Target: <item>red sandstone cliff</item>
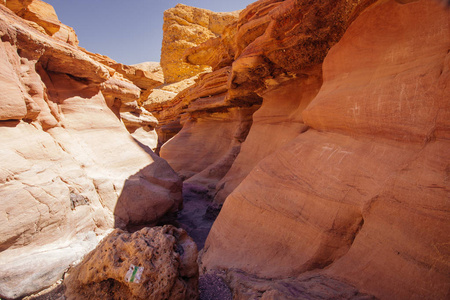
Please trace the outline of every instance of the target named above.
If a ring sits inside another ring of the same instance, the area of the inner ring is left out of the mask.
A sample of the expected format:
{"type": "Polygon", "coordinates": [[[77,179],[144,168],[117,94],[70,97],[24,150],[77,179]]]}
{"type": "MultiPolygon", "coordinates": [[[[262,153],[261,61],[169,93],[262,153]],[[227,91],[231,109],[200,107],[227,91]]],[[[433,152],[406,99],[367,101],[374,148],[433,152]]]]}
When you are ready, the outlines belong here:
{"type": "MultiPolygon", "coordinates": [[[[187,106],[184,127],[177,135],[162,147],[161,154],[178,172],[187,178],[185,185],[214,196],[216,202],[225,204],[209,235],[201,260],[205,272],[220,269],[238,269],[263,278],[298,277],[299,282],[305,279],[304,272],[341,280],[382,299],[446,299],[449,294],[449,165],[449,87],[450,11],[436,1],[339,1],[321,2],[260,0],[241,12],[230,39],[226,34],[184,52],[188,62],[212,65],[213,73],[202,75],[197,83],[177,96],[187,106]],[[233,113],[247,109],[246,115],[233,113]],[[204,55],[209,50],[217,55],[204,55]]],[[[267,289],[267,298],[275,291],[267,289]]]]}

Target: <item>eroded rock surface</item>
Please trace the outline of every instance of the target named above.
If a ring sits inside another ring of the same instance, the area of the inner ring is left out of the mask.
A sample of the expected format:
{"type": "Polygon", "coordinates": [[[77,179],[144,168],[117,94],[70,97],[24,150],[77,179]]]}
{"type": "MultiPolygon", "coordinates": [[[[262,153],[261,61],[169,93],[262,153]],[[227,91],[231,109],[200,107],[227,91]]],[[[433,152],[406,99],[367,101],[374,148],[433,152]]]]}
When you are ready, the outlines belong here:
{"type": "Polygon", "coordinates": [[[67,299],[100,299],[104,298],[115,299],[198,299],[198,281],[197,250],[196,245],[184,230],[167,225],[162,227],[144,228],[133,233],[128,233],[118,229],[114,231],[103,240],[96,249],[87,255],[80,264],[70,270],[65,282],[67,299]],[[132,272],[126,276],[132,265],[142,269],[138,272],[132,267],[132,272]]]}
{"type": "MultiPolygon", "coordinates": [[[[230,25],[236,23],[238,12],[220,13],[179,4],[177,6],[166,11],[164,15],[163,36],[163,41],[161,59],[161,66],[164,73],[165,84],[155,88],[147,95],[143,102],[143,106],[155,116],[159,122],[157,129],[160,147],[179,132],[188,118],[187,108],[190,102],[196,98],[181,96],[176,95],[199,80],[205,81],[197,77],[203,72],[211,70],[211,64],[206,57],[219,57],[216,51],[205,51],[195,50],[195,54],[191,49],[211,40],[223,40],[225,35],[229,37],[230,25]]],[[[223,84],[216,85],[223,90],[223,84]]]]}
{"type": "Polygon", "coordinates": [[[187,49],[191,48],[219,35],[223,32],[226,25],[236,20],[237,16],[237,12],[229,13],[217,13],[204,9],[197,8],[181,4],[164,12],[163,37],[163,42],[161,52],[161,65],[163,70],[166,83],[171,83],[180,81],[194,76],[206,70],[210,67],[206,65],[193,64],[185,62],[184,53],[187,49]]]}
{"type": "MultiPolygon", "coordinates": [[[[228,197],[209,235],[201,262],[206,269],[238,268],[265,278],[296,276],[306,271],[319,270],[321,274],[342,280],[379,298],[412,299],[430,298],[445,299],[449,292],[448,235],[449,230],[448,131],[450,127],[448,115],[449,81],[450,11],[435,1],[419,1],[403,4],[393,1],[370,2],[351,1],[331,9],[330,14],[345,15],[343,31],[334,29],[327,34],[328,27],[314,22],[305,14],[305,22],[291,30],[308,33],[312,26],[319,26],[317,36],[338,43],[317,57],[323,57],[323,85],[299,116],[309,129],[300,135],[291,135],[290,141],[258,162],[241,183],[228,197]]],[[[303,72],[310,78],[308,67],[319,62],[312,58],[305,35],[293,34],[283,25],[298,19],[281,13],[287,20],[274,28],[269,25],[284,19],[272,18],[262,36],[243,48],[241,56],[260,51],[274,64],[298,75],[303,72]],[[286,43],[269,43],[268,32],[286,33],[286,43]],[[286,55],[273,56],[278,50],[270,50],[281,44],[287,46],[286,55]]],[[[253,7],[264,6],[273,17],[287,5],[299,5],[298,1],[258,1],[253,7]]],[[[290,82],[277,83],[270,79],[269,100],[271,89],[281,91],[271,97],[280,107],[284,105],[283,85],[290,82]]],[[[309,11],[324,12],[325,6],[291,10],[293,14],[309,11]]],[[[249,83],[252,67],[249,72],[235,75],[244,84],[249,83]]],[[[256,125],[250,132],[235,163],[239,161],[256,125]]],[[[256,60],[254,54],[246,60],[256,60]]]]}
{"type": "Polygon", "coordinates": [[[284,299],[288,300],[307,299],[325,299],[360,300],[376,300],[377,298],[367,294],[361,293],[353,286],[329,277],[315,274],[303,275],[298,278],[276,279],[259,278],[255,276],[250,275],[238,270],[230,270],[225,273],[219,273],[208,275],[226,279],[229,284],[233,292],[233,299],[243,300],[246,299],[260,299],[267,300],[284,299]]]}
{"type": "MultiPolygon", "coordinates": [[[[109,66],[100,62],[75,45],[72,39],[61,39],[58,33],[39,29],[35,24],[47,25],[40,19],[50,19],[55,25],[59,24],[53,10],[40,1],[8,1],[9,4],[25,5],[28,20],[21,18],[3,5],[0,5],[0,90],[0,150],[2,157],[0,170],[0,244],[0,298],[16,298],[41,290],[59,280],[68,266],[96,246],[98,240],[114,227],[141,224],[156,224],[164,214],[178,210],[181,204],[181,181],[166,162],[152,153],[150,149],[131,136],[124,125],[119,111],[117,116],[109,106],[112,96],[124,103],[137,102],[142,90],[109,66]],[[147,215],[137,214],[129,211],[130,206],[147,215]],[[146,187],[137,191],[136,182],[146,187]],[[27,13],[34,13],[37,19],[31,19],[27,13]]],[[[156,120],[149,115],[144,119],[127,118],[131,122],[154,127],[156,120]]]]}

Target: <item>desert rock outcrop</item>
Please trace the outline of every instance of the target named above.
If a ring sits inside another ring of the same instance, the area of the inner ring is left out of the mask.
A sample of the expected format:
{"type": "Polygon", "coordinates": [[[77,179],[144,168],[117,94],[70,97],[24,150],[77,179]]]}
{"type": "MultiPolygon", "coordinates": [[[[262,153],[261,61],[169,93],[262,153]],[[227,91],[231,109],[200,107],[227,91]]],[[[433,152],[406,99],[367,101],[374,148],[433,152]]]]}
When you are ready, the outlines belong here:
{"type": "Polygon", "coordinates": [[[155,128],[158,124],[158,121],[153,114],[146,110],[143,105],[146,100],[156,87],[160,86],[164,81],[161,66],[157,63],[150,62],[129,66],[118,63],[106,56],[99,54],[95,54],[82,49],[87,54],[93,59],[107,67],[111,77],[108,81],[102,83],[101,90],[109,107],[125,125],[127,129],[137,141],[153,150],[157,149],[158,143],[158,137],[155,128]]]}
{"type": "MultiPolygon", "coordinates": [[[[0,99],[0,151],[2,155],[0,170],[0,235],[0,297],[17,298],[50,286],[59,279],[70,264],[95,247],[99,239],[115,226],[132,226],[138,224],[155,224],[165,213],[177,211],[181,204],[181,182],[168,164],[130,136],[123,123],[108,105],[105,97],[115,93],[127,103],[137,100],[141,92],[139,88],[109,66],[99,62],[69,40],[58,38],[58,31],[51,36],[31,23],[46,25],[38,20],[28,21],[17,16],[4,5],[0,5],[0,67],[0,84],[2,92],[0,99]],[[130,206],[148,214],[130,212],[130,206]],[[136,190],[136,181],[143,185],[144,189],[136,190]]],[[[42,5],[43,12],[50,12],[51,20],[58,24],[47,5],[39,1],[18,1],[17,3],[31,3],[27,10],[32,11],[42,5]]],[[[149,115],[144,124],[153,125],[156,121],[149,115]]]]}
{"type": "MultiPolygon", "coordinates": [[[[227,60],[220,66],[227,66],[231,63],[230,56],[232,51],[223,47],[220,56],[216,51],[202,45],[204,41],[208,46],[211,40],[220,41],[219,45],[225,45],[225,40],[230,43],[234,36],[234,24],[237,19],[238,12],[224,13],[218,13],[181,4],[166,11],[164,15],[163,40],[161,59],[161,64],[164,74],[165,84],[153,89],[143,103],[143,107],[149,111],[157,118],[159,123],[156,129],[158,133],[159,145],[162,145],[179,132],[193,111],[192,107],[188,109],[189,103],[198,98],[195,94],[197,88],[187,94],[177,94],[199,81],[200,88],[205,84],[213,88],[209,96],[218,94],[214,89],[226,90],[227,76],[222,74],[217,77],[213,74],[206,77],[215,77],[212,81],[207,78],[198,78],[200,73],[211,70],[212,65],[227,60]],[[196,49],[198,45],[202,50],[196,49]],[[213,58],[214,62],[208,61],[213,58]]],[[[206,88],[201,93],[208,97],[208,92],[206,88]]],[[[203,110],[212,108],[206,106],[203,110]]],[[[227,104],[220,107],[231,106],[227,104]]],[[[201,107],[203,103],[198,103],[201,107]]]]}
{"type": "Polygon", "coordinates": [[[103,240],[96,249],[87,255],[80,264],[70,270],[65,282],[66,290],[65,294],[67,299],[152,299],[156,300],[163,299],[198,299],[198,281],[197,250],[196,245],[184,230],[167,225],[163,227],[144,228],[134,233],[128,233],[118,229],[114,231],[103,240]]]}
{"type": "Polygon", "coordinates": [[[177,110],[183,128],[180,133],[162,147],[161,154],[182,176],[198,175],[190,180],[207,188],[217,203],[222,203],[226,198],[248,174],[259,161],[306,130],[301,114],[317,93],[322,83],[321,62],[332,45],[338,41],[350,23],[358,13],[374,1],[366,1],[342,2],[338,5],[331,3],[316,5],[295,1],[259,1],[250,5],[241,12],[238,21],[227,25],[221,35],[186,51],[185,56],[188,62],[210,64],[214,71],[200,76],[195,85],[179,93],[173,102],[172,110],[177,110]],[[246,119],[235,119],[242,133],[238,138],[227,137],[217,125],[210,121],[210,129],[206,129],[209,113],[231,109],[245,111],[246,119]],[[210,151],[204,146],[205,151],[198,149],[199,138],[195,135],[205,132],[201,139],[209,138],[208,144],[219,145],[213,155],[209,155],[210,151]],[[181,154],[183,147],[190,149],[198,148],[192,155],[181,154]],[[313,31],[298,24],[308,23],[318,27],[313,31]],[[228,150],[222,146],[227,138],[228,142],[228,150]],[[278,98],[284,98],[283,106],[278,103],[278,98]],[[190,162],[200,160],[202,164],[191,164],[190,162]]]}
{"type": "Polygon", "coordinates": [[[206,65],[193,64],[185,62],[185,51],[206,41],[216,36],[221,35],[227,25],[237,19],[237,12],[231,13],[217,13],[204,9],[197,8],[181,4],[178,5],[164,12],[164,19],[163,30],[164,32],[161,53],[161,66],[162,66],[166,83],[171,83],[180,81],[194,76],[210,68],[206,65]]]}
{"type": "Polygon", "coordinates": [[[177,6],[168,10],[164,13],[163,40],[161,59],[161,65],[164,75],[165,84],[151,90],[143,100],[143,106],[157,118],[159,122],[157,129],[160,146],[166,142],[181,130],[186,119],[186,109],[189,103],[193,98],[177,97],[177,94],[195,83],[200,73],[211,70],[207,57],[219,58],[220,56],[214,51],[204,51],[196,50],[194,54],[191,50],[202,43],[214,40],[224,40],[223,36],[229,37],[230,25],[236,23],[238,12],[220,13],[179,4],[177,6]]]}
{"type": "MultiPolygon", "coordinates": [[[[308,70],[323,59],[323,81],[316,96],[312,96],[299,117],[309,129],[262,159],[228,197],[209,235],[201,261],[205,269],[236,268],[266,278],[292,277],[314,269],[324,275],[340,279],[382,299],[447,299],[449,288],[448,234],[450,230],[449,218],[448,143],[449,120],[448,100],[450,96],[449,83],[450,11],[435,1],[422,0],[404,4],[394,1],[381,1],[368,6],[373,1],[333,4],[332,11],[348,17],[337,19],[350,25],[326,34],[326,23],[305,22],[291,29],[296,32],[315,32],[324,37],[323,43],[313,44],[301,34],[290,35],[286,26],[298,19],[282,13],[286,21],[272,28],[270,24],[284,19],[277,18],[269,24],[263,36],[243,48],[241,55],[248,61],[259,59],[245,54],[264,52],[266,65],[274,64],[298,75],[303,73],[310,77],[308,70]],[[286,33],[286,42],[275,43],[268,38],[268,32],[286,33]],[[322,50],[316,58],[308,45],[318,45],[322,50]],[[273,46],[287,46],[286,55],[281,55],[273,46]]],[[[262,86],[263,110],[266,98],[284,106],[283,85],[289,86],[289,81],[278,83],[269,78],[270,88],[262,86]],[[270,94],[271,89],[279,89],[278,93],[270,94]]],[[[239,161],[256,125],[258,110],[254,117],[254,123],[235,163],[239,161]]],[[[276,14],[286,5],[298,5],[298,1],[285,1],[268,14],[276,14]]],[[[246,83],[255,69],[246,67],[248,72],[235,75],[246,83]]],[[[321,5],[309,8],[322,16],[321,5]]],[[[255,6],[271,3],[271,1],[258,1],[255,6]]],[[[293,9],[293,14],[306,12],[293,9]]],[[[240,65],[239,57],[233,65],[240,65]]]]}

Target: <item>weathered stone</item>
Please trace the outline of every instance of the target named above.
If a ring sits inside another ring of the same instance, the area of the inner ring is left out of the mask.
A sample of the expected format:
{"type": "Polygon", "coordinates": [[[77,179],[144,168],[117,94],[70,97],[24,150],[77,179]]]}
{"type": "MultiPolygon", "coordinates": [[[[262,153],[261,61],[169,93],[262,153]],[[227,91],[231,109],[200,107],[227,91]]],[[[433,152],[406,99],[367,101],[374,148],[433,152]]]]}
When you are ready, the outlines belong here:
{"type": "Polygon", "coordinates": [[[218,277],[224,279],[229,285],[233,293],[233,299],[262,299],[267,300],[284,299],[288,300],[307,299],[320,299],[365,300],[377,300],[374,296],[361,293],[353,286],[327,276],[313,274],[300,276],[299,278],[274,279],[260,278],[250,275],[238,270],[229,270],[226,274],[218,273],[218,277]]]}
{"type": "Polygon", "coordinates": [[[223,203],[228,195],[232,192],[261,160],[286,144],[303,132],[309,128],[303,122],[301,113],[309,104],[317,94],[322,82],[320,70],[313,70],[308,74],[276,85],[272,88],[267,90],[262,94],[263,102],[261,108],[256,111],[253,115],[253,120],[248,137],[242,145],[241,150],[233,165],[224,177],[218,183],[216,187],[216,195],[214,199],[215,203],[223,203]],[[280,99],[282,99],[282,105],[280,105],[280,99]]]}
{"type": "Polygon", "coordinates": [[[194,76],[206,70],[210,70],[208,65],[201,65],[191,64],[184,61],[184,51],[188,49],[196,46],[208,40],[221,34],[224,30],[225,26],[236,20],[237,16],[237,12],[229,13],[218,13],[181,4],[164,12],[163,37],[162,51],[161,58],[161,65],[163,69],[165,81],[167,83],[177,82],[194,76]]]}
{"type": "Polygon", "coordinates": [[[53,35],[60,30],[60,23],[54,9],[51,5],[39,0],[6,0],[6,6],[19,16],[24,19],[31,21],[42,27],[48,35],[53,35]]]}
{"type": "Polygon", "coordinates": [[[145,228],[133,233],[127,233],[117,229],[104,239],[96,249],[87,255],[81,263],[69,271],[69,276],[65,279],[66,290],[65,294],[68,299],[95,298],[99,299],[107,297],[114,299],[198,299],[198,281],[197,250],[196,245],[184,230],[169,225],[163,227],[145,228]],[[142,268],[141,273],[125,277],[129,270],[134,270],[134,266],[142,268]]]}
{"type": "Polygon", "coordinates": [[[227,172],[239,152],[241,144],[245,138],[251,125],[252,121],[251,117],[256,107],[242,108],[234,107],[236,108],[225,109],[221,111],[201,113],[192,116],[175,138],[164,144],[161,150],[161,157],[165,158],[178,173],[185,179],[192,177],[188,182],[199,183],[214,190],[215,185],[227,172]],[[186,155],[186,151],[194,151],[188,158],[186,155]],[[211,143],[204,144],[204,140],[210,140],[211,143]],[[203,145],[200,149],[198,147],[199,143],[203,145]]]}
{"type": "Polygon", "coordinates": [[[25,99],[23,83],[20,79],[20,59],[17,55],[14,47],[13,47],[7,42],[0,42],[0,58],[3,63],[0,66],[0,78],[2,94],[0,98],[0,120],[13,120],[11,119],[19,120],[25,117],[27,113],[27,109],[25,99]]]}
{"type": "MultiPolygon", "coordinates": [[[[449,74],[449,11],[434,1],[418,1],[402,5],[394,1],[381,1],[370,6],[356,1],[332,8],[330,19],[353,6],[344,24],[350,25],[341,39],[335,35],[343,30],[332,30],[328,35],[323,24],[311,22],[312,12],[302,24],[310,28],[294,28],[290,38],[286,26],[268,27],[263,33],[279,32],[292,42],[286,56],[272,57],[272,47],[286,44],[282,40],[272,45],[262,36],[244,48],[240,58],[263,51],[271,63],[298,74],[305,73],[316,58],[311,56],[314,52],[301,52],[308,49],[302,34],[296,34],[308,29],[318,34],[319,56],[326,57],[323,64],[323,83],[317,95],[301,114],[303,123],[311,127],[259,162],[228,197],[208,237],[201,263],[206,270],[237,268],[261,277],[274,278],[293,276],[314,270],[324,275],[341,279],[361,290],[380,298],[410,299],[415,298],[446,299],[449,290],[448,237],[449,226],[448,179],[448,122],[449,74]],[[320,41],[328,36],[332,44],[338,42],[328,53],[320,41]],[[288,67],[286,63],[296,54],[300,58],[288,67]]],[[[258,78],[249,67],[238,80],[258,78]]],[[[323,14],[322,6],[302,10],[291,10],[295,14],[307,11],[323,14]]],[[[286,5],[295,5],[300,2],[283,1],[272,14],[277,13],[286,5]]],[[[286,24],[299,19],[286,13],[286,24]]],[[[253,126],[237,160],[244,154],[245,145],[252,135],[253,126]]],[[[285,97],[273,98],[280,106],[284,105],[285,97]]],[[[286,80],[278,86],[281,92],[284,84],[292,88],[286,80]]],[[[261,70],[262,78],[266,76],[268,69],[261,70]]],[[[265,83],[260,89],[264,99],[265,83]]]]}
{"type": "MultiPolygon", "coordinates": [[[[54,35],[50,37],[0,4],[0,33],[2,41],[0,45],[0,86],[3,91],[0,96],[0,152],[2,156],[0,167],[0,210],[4,212],[0,218],[0,298],[19,298],[50,286],[60,279],[69,265],[80,258],[97,244],[99,239],[115,226],[140,225],[154,223],[166,213],[178,210],[181,204],[181,181],[169,166],[146,146],[132,137],[118,117],[108,106],[104,96],[119,95],[128,104],[139,99],[140,89],[125,79],[114,75],[114,70],[93,59],[82,50],[54,35]],[[147,216],[129,213],[121,208],[121,201],[127,202],[128,207],[147,212],[147,216]],[[136,177],[147,187],[138,193],[132,188],[136,177]]],[[[146,128],[157,121],[148,114],[141,123],[146,128]]]]}

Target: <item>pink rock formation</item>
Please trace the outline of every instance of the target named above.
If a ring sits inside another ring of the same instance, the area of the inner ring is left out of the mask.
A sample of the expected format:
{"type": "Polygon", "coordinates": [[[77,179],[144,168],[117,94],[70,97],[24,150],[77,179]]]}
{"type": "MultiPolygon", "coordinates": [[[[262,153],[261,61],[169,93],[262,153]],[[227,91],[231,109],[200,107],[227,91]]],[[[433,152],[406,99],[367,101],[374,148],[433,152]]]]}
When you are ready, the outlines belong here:
{"type": "Polygon", "coordinates": [[[97,248],[86,256],[81,263],[69,271],[69,275],[65,282],[66,290],[65,294],[67,299],[105,299],[198,299],[198,280],[197,249],[196,245],[184,230],[168,225],[163,227],[144,228],[131,234],[117,229],[105,238],[97,248]],[[140,272],[134,272],[136,268],[141,268],[140,272]]]}
{"type": "Polygon", "coordinates": [[[253,98],[249,101],[244,98],[237,102],[227,94],[228,77],[230,73],[230,67],[225,67],[211,73],[201,75],[195,85],[179,93],[172,102],[178,101],[176,105],[170,109],[176,113],[187,112],[180,121],[183,125],[183,129],[172,139],[161,147],[160,155],[169,162],[174,169],[185,179],[189,178],[189,182],[208,190],[214,190],[217,183],[228,171],[237,155],[252,123],[252,113],[259,108],[258,104],[252,105],[253,98]],[[192,154],[186,157],[186,151],[192,154]],[[204,140],[210,140],[205,145],[204,140]],[[202,143],[201,149],[197,146],[202,143]]]}
{"type": "Polygon", "coordinates": [[[307,130],[308,126],[303,123],[301,113],[316,95],[321,85],[321,73],[318,69],[305,76],[289,80],[273,87],[262,94],[263,99],[263,103],[260,109],[253,114],[253,123],[246,141],[242,145],[240,153],[233,164],[229,171],[221,178],[216,187],[216,194],[214,200],[217,203],[223,203],[228,195],[233,191],[256,165],[259,161],[290,141],[301,133],[307,130]],[[283,106],[278,102],[281,97],[283,100],[283,106]]]}
{"type": "Polygon", "coordinates": [[[118,63],[106,56],[98,54],[94,54],[82,49],[86,53],[95,60],[105,65],[108,69],[112,77],[101,85],[101,89],[109,107],[122,121],[128,130],[137,141],[153,150],[157,149],[158,141],[158,137],[155,128],[158,124],[157,119],[148,111],[144,108],[143,104],[155,87],[159,86],[164,82],[162,71],[158,62],[157,64],[149,62],[133,66],[128,66],[118,63]]]}
{"type": "MultiPolygon", "coordinates": [[[[21,297],[49,286],[59,279],[70,264],[95,247],[99,239],[115,226],[123,226],[141,224],[155,224],[164,214],[178,210],[181,204],[181,182],[168,164],[130,136],[122,122],[107,105],[108,92],[118,94],[125,102],[139,97],[140,89],[125,79],[115,75],[115,70],[95,60],[68,40],[64,41],[57,37],[57,32],[50,36],[16,15],[5,6],[0,5],[0,87],[3,92],[0,96],[0,150],[2,157],[0,170],[0,242],[0,297],[11,298],[21,297]],[[136,189],[136,182],[142,184],[145,188],[136,189]],[[129,212],[130,207],[134,207],[135,212],[129,212]]],[[[33,6],[28,6],[29,11],[39,8],[40,1],[32,1],[33,6]]],[[[154,124],[155,120],[149,116],[147,124],[154,124]]],[[[42,4],[43,11],[49,11],[47,4],[42,4]]]]}

